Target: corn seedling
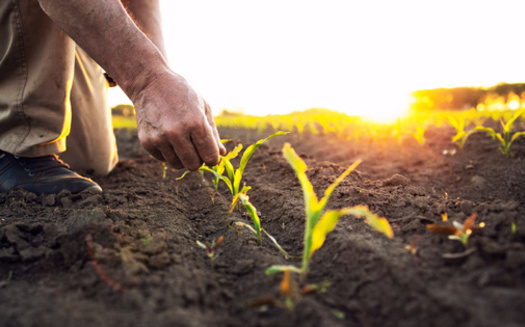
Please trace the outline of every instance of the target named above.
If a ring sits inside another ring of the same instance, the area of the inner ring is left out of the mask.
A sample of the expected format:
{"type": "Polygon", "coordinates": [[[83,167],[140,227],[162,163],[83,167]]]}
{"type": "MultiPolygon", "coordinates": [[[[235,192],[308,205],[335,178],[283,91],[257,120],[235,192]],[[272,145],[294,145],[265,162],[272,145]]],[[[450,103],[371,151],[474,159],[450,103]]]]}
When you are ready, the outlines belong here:
{"type": "Polygon", "coordinates": [[[391,238],[393,237],[393,232],[388,222],[385,218],[381,218],[369,211],[366,206],[357,206],[345,208],[338,210],[329,210],[325,212],[325,208],[332,193],[345,177],[353,171],[361,161],[357,161],[341,174],[325,191],[324,197],[319,201],[306,174],[307,167],[305,163],[296,153],[292,148],[289,143],[285,143],[283,150],[283,155],[292,167],[298,178],[303,191],[305,206],[306,220],[304,238],[304,245],[302,259],[302,265],[300,269],[294,266],[272,266],[265,273],[270,274],[283,270],[289,270],[293,272],[299,272],[301,276],[301,282],[304,283],[313,253],[321,247],[326,239],[326,235],[334,229],[339,218],[345,215],[352,215],[358,217],[364,217],[366,222],[375,229],[380,232],[391,238]]]}
{"type": "Polygon", "coordinates": [[[167,170],[167,166],[165,162],[162,162],[162,167],[161,165],[162,173],[162,179],[165,179],[166,177],[167,170]]]}
{"type": "MultiPolygon", "coordinates": [[[[246,194],[251,188],[251,187],[244,185],[241,189],[241,180],[247,163],[255,151],[261,144],[274,137],[280,135],[289,134],[285,132],[278,132],[271,135],[264,139],[260,140],[246,148],[241,158],[239,166],[236,170],[231,163],[231,159],[236,157],[242,149],[242,145],[240,144],[232,151],[225,156],[221,156],[221,162],[217,165],[211,168],[203,164],[199,169],[199,171],[206,171],[212,173],[216,180],[215,187],[221,180],[225,183],[231,192],[233,197],[240,193],[246,194]]],[[[189,171],[186,172],[176,180],[179,180],[185,177],[189,171]]]]}
{"type": "Polygon", "coordinates": [[[255,207],[249,202],[249,198],[246,194],[240,193],[237,194],[232,203],[229,213],[231,214],[235,208],[238,201],[240,201],[252,219],[253,223],[253,227],[242,222],[236,222],[236,225],[244,227],[248,229],[253,232],[257,239],[257,243],[260,247],[262,244],[262,233],[264,233],[273,243],[276,247],[287,260],[290,256],[278,243],[275,238],[268,233],[265,229],[261,228],[260,220],[255,207]]]}
{"type": "Polygon", "coordinates": [[[289,270],[285,270],[283,273],[283,279],[280,285],[280,290],[281,296],[284,300],[284,304],[287,309],[292,312],[294,308],[294,299],[296,298],[297,288],[294,279],[293,279],[289,270]]]}
{"type": "Polygon", "coordinates": [[[442,189],[441,190],[442,195],[445,200],[448,200],[449,196],[448,192],[446,190],[442,189]]]}
{"type": "Polygon", "coordinates": [[[464,117],[460,117],[454,118],[454,117],[450,115],[447,117],[450,124],[456,131],[456,135],[452,137],[452,142],[454,142],[458,144],[461,149],[463,148],[466,141],[471,134],[477,131],[477,129],[473,129],[466,131],[465,130],[465,119],[464,117]]]}
{"type": "Polygon", "coordinates": [[[252,227],[243,223],[236,223],[248,228],[254,233],[257,239],[257,243],[260,247],[262,244],[262,236],[260,220],[256,208],[249,202],[249,198],[246,194],[240,193],[235,196],[230,209],[229,214],[233,211],[239,199],[252,219],[254,227],[252,227]]]}
{"type": "Polygon", "coordinates": [[[416,235],[411,243],[407,245],[405,245],[405,249],[408,250],[414,257],[417,253],[417,243],[418,243],[421,236],[422,235],[416,235]]]}
{"type": "Polygon", "coordinates": [[[500,151],[508,158],[511,144],[519,137],[525,135],[525,131],[517,132],[511,135],[511,130],[514,123],[521,115],[525,113],[525,108],[518,111],[505,123],[501,120],[502,129],[502,133],[498,133],[493,129],[489,127],[477,126],[476,130],[484,131],[489,133],[493,139],[497,139],[501,142],[500,151]]]}
{"type": "Polygon", "coordinates": [[[207,241],[203,243],[197,240],[196,242],[199,247],[203,248],[206,252],[209,258],[213,261],[217,256],[215,255],[218,248],[223,241],[223,236],[221,236],[215,241],[214,239],[211,244],[207,241]]]}
{"type": "Polygon", "coordinates": [[[423,146],[426,142],[425,135],[424,137],[425,130],[425,126],[423,125],[416,125],[415,129],[416,130],[412,132],[413,137],[415,138],[419,145],[423,146]]]}
{"type": "MultiPolygon", "coordinates": [[[[442,225],[430,224],[426,226],[429,230],[436,234],[447,235],[449,239],[454,240],[460,241],[466,248],[468,244],[468,239],[472,233],[472,229],[477,227],[473,225],[476,218],[476,213],[474,213],[462,224],[456,221],[452,221],[452,225],[442,225]]],[[[484,227],[484,223],[480,223],[478,227],[484,227]]]]}
{"type": "Polygon", "coordinates": [[[291,273],[293,270],[285,267],[281,270],[277,270],[274,272],[283,272],[283,277],[279,287],[279,297],[277,298],[272,296],[259,299],[250,302],[248,305],[252,307],[271,306],[276,306],[286,308],[289,312],[293,312],[297,302],[303,297],[314,292],[322,293],[325,292],[330,283],[326,282],[319,284],[312,284],[306,285],[300,288],[297,285],[291,273]]]}
{"type": "MultiPolygon", "coordinates": [[[[224,156],[226,159],[230,160],[236,157],[242,149],[242,144],[238,144],[235,148],[224,156]]],[[[219,174],[222,175],[225,169],[223,160],[221,160],[218,164],[212,167],[213,170],[219,174]]],[[[218,190],[219,178],[215,177],[214,178],[212,182],[213,182],[214,188],[217,193],[218,190]]],[[[231,141],[231,139],[221,139],[221,143],[223,144],[231,141]]]]}
{"type": "MultiPolygon", "coordinates": [[[[217,165],[212,167],[211,169],[215,172],[213,182],[214,188],[217,192],[220,179],[217,175],[223,175],[225,168],[226,162],[231,162],[232,159],[236,158],[242,149],[242,144],[238,144],[234,149],[221,158],[221,161],[217,165]]],[[[205,170],[201,170],[199,171],[203,171],[205,170]]]]}

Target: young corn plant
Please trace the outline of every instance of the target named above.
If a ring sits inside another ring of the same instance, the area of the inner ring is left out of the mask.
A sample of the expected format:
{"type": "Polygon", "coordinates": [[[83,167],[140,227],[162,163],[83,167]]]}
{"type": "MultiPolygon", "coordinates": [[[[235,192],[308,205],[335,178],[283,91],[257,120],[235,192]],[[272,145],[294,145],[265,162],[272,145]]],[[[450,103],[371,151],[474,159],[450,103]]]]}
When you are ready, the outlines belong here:
{"type": "MultiPolygon", "coordinates": [[[[474,224],[476,217],[476,213],[472,213],[472,214],[463,224],[457,221],[452,221],[452,225],[444,225],[430,224],[426,226],[429,230],[436,234],[447,235],[450,240],[456,240],[460,242],[467,248],[469,238],[472,233],[472,229],[476,227],[474,224]]],[[[483,227],[485,223],[480,223],[478,227],[483,227]]]]}
{"type": "Polygon", "coordinates": [[[257,240],[257,243],[260,247],[262,244],[262,233],[264,233],[273,243],[276,247],[287,260],[290,256],[278,243],[275,238],[268,233],[265,229],[261,228],[260,220],[256,209],[250,201],[248,195],[240,193],[235,196],[230,209],[229,213],[231,214],[235,208],[238,201],[240,201],[245,208],[249,215],[252,219],[253,223],[253,227],[242,222],[237,222],[236,225],[244,227],[248,229],[253,232],[257,240]]]}
{"type": "MultiPolygon", "coordinates": [[[[278,132],[271,135],[264,139],[260,140],[246,148],[241,158],[239,166],[236,170],[230,161],[237,156],[242,149],[242,145],[240,144],[226,156],[221,156],[221,160],[219,164],[211,168],[203,164],[198,170],[202,172],[205,171],[213,174],[215,178],[214,186],[217,186],[220,180],[225,183],[233,196],[232,203],[238,193],[246,194],[251,188],[250,186],[243,185],[241,189],[241,180],[248,161],[259,146],[268,140],[276,136],[288,134],[287,132],[278,132]]],[[[190,171],[186,171],[182,176],[176,180],[179,180],[185,177],[190,171]]]]}
{"type": "Polygon", "coordinates": [[[216,240],[213,240],[211,244],[207,241],[203,243],[197,240],[196,242],[198,246],[205,250],[207,255],[210,259],[212,261],[217,258],[216,254],[217,250],[223,241],[225,237],[221,236],[216,240]]]}
{"type": "Polygon", "coordinates": [[[426,142],[425,135],[424,137],[425,131],[425,126],[423,125],[416,125],[415,129],[412,133],[413,136],[419,144],[419,145],[423,146],[426,142]]]}
{"type": "Polygon", "coordinates": [[[477,129],[472,129],[465,131],[465,119],[464,117],[460,117],[454,118],[453,116],[449,115],[447,118],[450,124],[456,131],[456,135],[452,137],[452,142],[454,142],[459,145],[460,148],[462,149],[469,136],[473,133],[477,131],[477,129]]]}
{"type": "Polygon", "coordinates": [[[509,156],[510,147],[513,142],[519,137],[525,135],[525,131],[522,131],[511,134],[511,130],[514,123],[521,115],[525,113],[525,108],[517,111],[512,117],[512,118],[505,123],[501,120],[502,129],[502,133],[498,133],[493,129],[489,127],[477,126],[476,130],[484,131],[489,133],[493,139],[497,139],[501,143],[500,150],[505,157],[509,156]]]}
{"type": "Polygon", "coordinates": [[[381,218],[369,211],[368,207],[364,206],[357,206],[344,208],[337,210],[329,210],[325,212],[325,208],[331,195],[334,190],[342,181],[347,176],[356,168],[360,161],[357,161],[341,174],[325,191],[324,197],[319,200],[318,199],[306,174],[307,167],[304,161],[298,156],[289,143],[285,143],[283,150],[283,154],[295,172],[299,180],[303,193],[305,205],[306,222],[304,236],[304,244],[301,269],[294,266],[273,266],[267,269],[266,274],[273,274],[280,271],[288,270],[300,274],[300,281],[304,284],[309,268],[310,263],[312,256],[323,244],[328,233],[334,229],[340,217],[346,215],[351,215],[361,218],[365,218],[365,222],[378,231],[384,234],[389,238],[393,238],[393,232],[388,222],[385,218],[381,218]]]}
{"type": "Polygon", "coordinates": [[[291,270],[287,269],[282,269],[283,277],[279,287],[279,296],[277,297],[271,296],[257,299],[248,303],[248,306],[252,307],[273,306],[286,308],[291,313],[293,313],[296,303],[300,301],[302,297],[314,292],[321,293],[325,292],[330,285],[330,282],[324,282],[320,284],[313,284],[305,285],[299,288],[291,274],[291,270]]]}
{"type": "MultiPolygon", "coordinates": [[[[217,174],[214,174],[214,178],[212,181],[215,190],[217,193],[220,179],[217,175],[223,175],[223,174],[225,170],[225,164],[228,160],[229,163],[232,159],[236,158],[242,149],[243,148],[242,144],[238,144],[234,149],[221,158],[221,161],[216,165],[210,168],[217,174]]],[[[200,171],[204,171],[204,168],[203,170],[200,171]]]]}

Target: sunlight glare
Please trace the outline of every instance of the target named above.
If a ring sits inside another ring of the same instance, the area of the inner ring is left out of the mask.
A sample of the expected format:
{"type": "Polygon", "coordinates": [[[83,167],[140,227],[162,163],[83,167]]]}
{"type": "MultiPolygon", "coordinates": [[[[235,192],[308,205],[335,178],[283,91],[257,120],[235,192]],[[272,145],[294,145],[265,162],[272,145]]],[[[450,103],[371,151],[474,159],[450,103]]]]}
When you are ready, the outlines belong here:
{"type": "Polygon", "coordinates": [[[371,96],[359,99],[356,99],[355,104],[359,109],[350,109],[343,111],[349,115],[357,115],[361,117],[366,121],[373,123],[388,124],[393,123],[399,119],[407,116],[408,114],[411,97],[409,92],[400,91],[396,89],[391,90],[383,90],[381,94],[369,95],[371,96]]]}
{"type": "Polygon", "coordinates": [[[513,100],[508,103],[508,108],[514,110],[518,109],[520,106],[520,102],[517,100],[513,100]]]}

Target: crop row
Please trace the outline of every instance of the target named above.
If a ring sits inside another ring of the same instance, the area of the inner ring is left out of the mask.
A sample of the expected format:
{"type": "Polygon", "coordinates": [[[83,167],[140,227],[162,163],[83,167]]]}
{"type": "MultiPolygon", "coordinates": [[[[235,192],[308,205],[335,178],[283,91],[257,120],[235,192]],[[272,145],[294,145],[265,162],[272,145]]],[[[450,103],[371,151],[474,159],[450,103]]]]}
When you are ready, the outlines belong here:
{"type": "MultiPolygon", "coordinates": [[[[302,259],[299,267],[295,265],[274,265],[265,269],[268,275],[282,273],[283,280],[280,284],[280,298],[265,298],[264,305],[270,304],[284,307],[292,311],[297,301],[305,294],[318,291],[323,291],[330,284],[326,281],[319,284],[307,284],[306,281],[313,254],[322,247],[328,234],[333,230],[341,217],[348,215],[361,218],[375,230],[389,238],[395,237],[387,219],[376,215],[365,204],[333,210],[325,210],[328,202],[334,190],[362,161],[358,160],[349,167],[326,189],[322,198],[318,198],[307,176],[307,165],[297,154],[289,143],[285,143],[282,150],[283,156],[290,165],[299,181],[304,199],[305,224],[302,259]],[[299,288],[293,274],[298,274],[299,288]]],[[[293,258],[279,244],[277,240],[264,229],[257,210],[247,194],[251,187],[241,182],[243,173],[250,158],[258,147],[269,139],[286,133],[278,132],[249,146],[243,153],[237,168],[232,164],[232,160],[241,154],[242,144],[238,145],[226,155],[221,157],[220,163],[213,167],[202,166],[199,170],[202,174],[211,172],[213,185],[216,191],[220,183],[224,183],[228,188],[232,196],[229,213],[225,214],[227,227],[239,232],[235,227],[242,227],[251,231],[256,239],[259,246],[263,244],[263,234],[267,236],[284,257],[288,260],[293,258]],[[252,219],[253,225],[249,225],[243,222],[235,222],[231,225],[230,216],[240,202],[252,219]]],[[[456,221],[448,221],[448,216],[445,211],[442,223],[426,226],[430,231],[439,234],[446,235],[453,240],[460,241],[465,247],[466,251],[458,255],[469,255],[468,241],[473,229],[483,225],[474,225],[475,213],[463,223],[456,221]]],[[[215,260],[215,254],[223,239],[222,235],[216,240],[204,243],[197,241],[198,245],[205,250],[211,260],[215,260]]],[[[415,244],[406,246],[415,255],[415,244]]],[[[190,171],[186,171],[178,180],[184,178],[190,171]]],[[[260,303],[256,299],[251,305],[256,305],[260,303]]],[[[449,196],[443,191],[443,197],[449,196]]]]}
{"type": "Polygon", "coordinates": [[[448,111],[416,112],[387,124],[375,123],[353,116],[321,109],[312,109],[307,111],[283,115],[272,115],[263,117],[229,114],[216,117],[216,122],[219,127],[227,127],[235,129],[251,129],[265,132],[279,130],[298,133],[300,135],[329,135],[344,140],[350,140],[354,142],[366,141],[379,142],[386,140],[394,140],[401,144],[406,140],[413,139],[423,146],[426,142],[425,133],[429,126],[451,126],[456,130],[456,134],[451,138],[461,149],[469,135],[474,132],[483,131],[489,133],[493,139],[502,143],[501,151],[508,157],[510,145],[517,138],[522,135],[525,128],[524,109],[516,111],[488,111],[482,112],[474,110],[462,111],[448,111]],[[501,129],[491,127],[498,121],[502,122],[501,129]]]}

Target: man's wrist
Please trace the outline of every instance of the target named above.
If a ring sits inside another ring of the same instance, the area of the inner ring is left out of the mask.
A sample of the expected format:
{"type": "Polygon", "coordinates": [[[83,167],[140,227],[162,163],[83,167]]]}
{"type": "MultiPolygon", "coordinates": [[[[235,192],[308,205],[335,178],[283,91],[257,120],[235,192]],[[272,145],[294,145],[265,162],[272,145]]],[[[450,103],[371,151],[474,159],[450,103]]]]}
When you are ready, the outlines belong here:
{"type": "Polygon", "coordinates": [[[159,78],[169,72],[167,64],[159,51],[148,56],[143,57],[137,60],[133,60],[127,64],[133,66],[121,70],[122,74],[115,77],[116,80],[123,90],[134,103],[142,92],[144,90],[149,86],[156,83],[159,78]]]}

